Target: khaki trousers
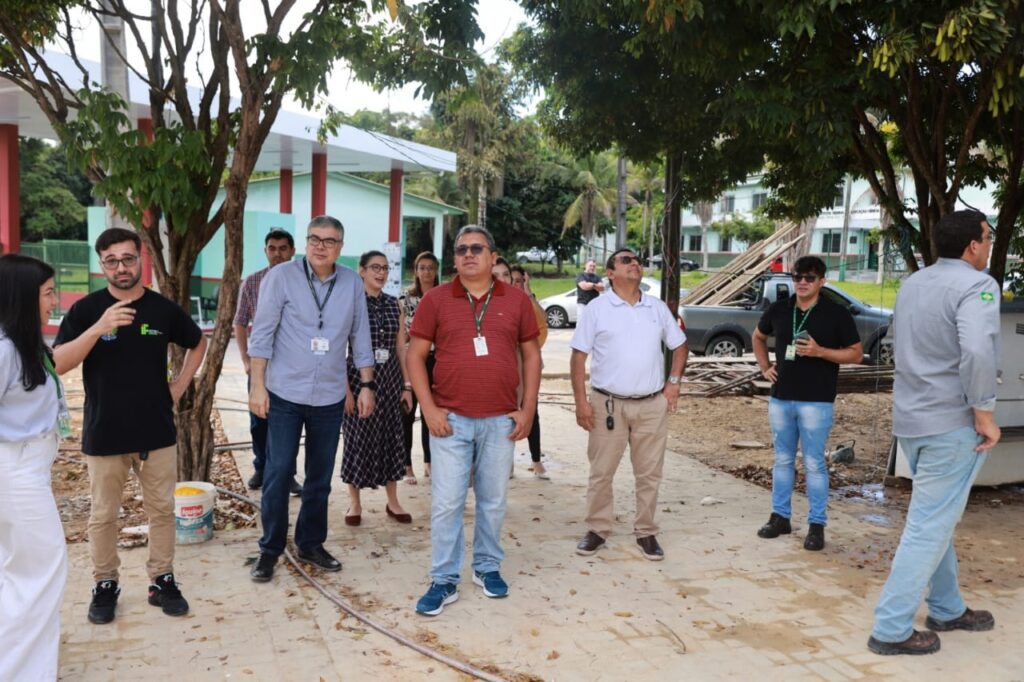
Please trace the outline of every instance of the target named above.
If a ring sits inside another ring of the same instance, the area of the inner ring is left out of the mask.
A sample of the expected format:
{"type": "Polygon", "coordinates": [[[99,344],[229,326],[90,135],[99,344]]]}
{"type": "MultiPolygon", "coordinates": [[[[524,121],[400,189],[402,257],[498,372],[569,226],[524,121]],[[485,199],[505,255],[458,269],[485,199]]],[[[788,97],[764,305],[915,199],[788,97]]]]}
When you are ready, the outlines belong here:
{"type": "Polygon", "coordinates": [[[614,522],[613,479],[628,443],[635,480],[636,514],[633,531],[637,537],[656,535],[659,529],[654,519],[664,460],[667,435],[667,399],[660,393],[644,400],[618,400],[591,390],[590,398],[595,417],[595,428],[589,432],[588,451],[590,470],[588,487],[586,524],[589,530],[603,537],[610,536],[614,522]],[[615,428],[608,430],[606,424],[610,406],[615,428]]]}
{"type": "Polygon", "coordinates": [[[134,470],[140,482],[144,508],[149,521],[149,559],[146,566],[150,579],[173,571],[175,540],[174,493],[177,479],[177,458],[176,445],[150,451],[146,460],[141,460],[138,453],[104,456],[87,456],[91,495],[91,509],[88,527],[90,548],[95,580],[117,580],[120,563],[117,551],[118,531],[118,516],[122,502],[124,487],[130,470],[134,470]]]}

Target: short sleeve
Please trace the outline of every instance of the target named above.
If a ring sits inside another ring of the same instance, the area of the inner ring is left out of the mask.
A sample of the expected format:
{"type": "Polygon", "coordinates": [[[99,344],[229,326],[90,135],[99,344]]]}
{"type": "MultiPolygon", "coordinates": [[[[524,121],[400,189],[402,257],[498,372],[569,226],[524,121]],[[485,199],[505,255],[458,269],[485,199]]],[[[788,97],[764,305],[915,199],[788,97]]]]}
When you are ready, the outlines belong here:
{"type": "Polygon", "coordinates": [[[686,341],[686,336],[680,327],[678,322],[665,303],[659,300],[659,314],[662,320],[662,332],[663,342],[668,349],[673,350],[683,345],[686,341]]]}
{"type": "Polygon", "coordinates": [[[202,337],[202,330],[185,310],[179,305],[171,301],[173,319],[171,341],[177,345],[187,349],[193,349],[199,344],[202,337]]]}
{"type": "Polygon", "coordinates": [[[599,315],[592,311],[588,307],[588,312],[577,324],[570,343],[571,348],[588,354],[592,352],[594,340],[596,333],[596,327],[599,315]]]}
{"type": "Polygon", "coordinates": [[[435,341],[438,314],[436,300],[436,288],[427,292],[418,303],[410,330],[410,335],[433,342],[435,341]]]}
{"type": "Polygon", "coordinates": [[[54,347],[73,341],[86,331],[92,323],[84,319],[85,316],[82,304],[75,302],[68,311],[63,318],[54,342],[54,347]]]}
{"type": "Polygon", "coordinates": [[[774,330],[773,318],[778,302],[771,305],[762,315],[757,325],[757,329],[766,336],[770,336],[774,335],[775,329],[774,330]]]}
{"type": "Polygon", "coordinates": [[[17,352],[13,343],[7,337],[0,339],[0,398],[1,400],[16,379],[20,379],[20,367],[17,358],[17,352]]]}
{"type": "Polygon", "coordinates": [[[533,307],[533,303],[529,297],[524,294],[519,297],[520,301],[519,308],[519,342],[521,343],[535,339],[540,335],[539,329],[533,307]]]}
{"type": "Polygon", "coordinates": [[[251,302],[252,298],[252,290],[254,287],[254,278],[251,274],[243,283],[237,303],[236,314],[233,321],[233,326],[247,327],[252,321],[251,317],[254,311],[254,307],[251,302]]]}

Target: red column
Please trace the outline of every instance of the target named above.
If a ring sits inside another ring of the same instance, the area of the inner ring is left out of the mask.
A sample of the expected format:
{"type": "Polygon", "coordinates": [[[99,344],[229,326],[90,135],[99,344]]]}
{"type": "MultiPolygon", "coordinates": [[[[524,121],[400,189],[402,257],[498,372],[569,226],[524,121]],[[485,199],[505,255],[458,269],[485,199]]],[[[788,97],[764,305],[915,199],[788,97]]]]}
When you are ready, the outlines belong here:
{"type": "Polygon", "coordinates": [[[388,237],[388,242],[398,242],[401,238],[402,210],[402,205],[404,178],[404,174],[402,168],[392,168],[390,174],[389,212],[388,237]]]}
{"type": "Polygon", "coordinates": [[[315,217],[326,214],[326,192],[327,158],[326,153],[313,153],[312,158],[312,188],[311,217],[315,217]]]}
{"type": "Polygon", "coordinates": [[[292,214],[293,169],[289,169],[280,168],[279,203],[279,213],[292,214]]]}
{"type": "Polygon", "coordinates": [[[0,253],[15,253],[20,251],[20,177],[18,135],[18,126],[13,124],[0,124],[0,253]]]}
{"type": "MultiPolygon", "coordinates": [[[[144,286],[151,286],[153,282],[153,269],[152,258],[150,252],[143,241],[141,252],[142,269],[141,274],[142,282],[144,286]]],[[[138,121],[138,129],[143,132],[147,143],[151,143],[154,138],[152,119],[146,118],[140,118],[138,121]]],[[[148,230],[154,227],[154,214],[151,208],[146,208],[143,213],[143,227],[148,230]]]]}

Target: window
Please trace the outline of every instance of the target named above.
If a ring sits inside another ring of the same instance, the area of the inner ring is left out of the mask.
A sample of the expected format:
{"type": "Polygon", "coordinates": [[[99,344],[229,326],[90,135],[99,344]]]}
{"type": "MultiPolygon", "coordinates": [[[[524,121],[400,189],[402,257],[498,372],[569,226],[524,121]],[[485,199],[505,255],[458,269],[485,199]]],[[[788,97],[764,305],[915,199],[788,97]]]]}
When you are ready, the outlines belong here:
{"type": "Polygon", "coordinates": [[[843,208],[845,205],[845,201],[844,188],[839,188],[835,197],[834,201],[833,206],[839,208],[843,208]]]}
{"type": "Polygon", "coordinates": [[[765,203],[767,199],[767,193],[756,193],[753,195],[752,206],[753,209],[757,209],[765,203]]]}
{"type": "Polygon", "coordinates": [[[841,249],[841,232],[827,232],[822,235],[822,247],[821,252],[826,254],[835,253],[840,253],[841,249]]]}
{"type": "Polygon", "coordinates": [[[702,236],[698,234],[699,235],[690,235],[688,238],[689,251],[694,252],[702,252],[702,236]]]}
{"type": "Polygon", "coordinates": [[[731,251],[732,245],[732,238],[728,236],[720,236],[720,252],[727,252],[731,251]]]}
{"type": "Polygon", "coordinates": [[[726,195],[722,197],[720,206],[723,213],[730,213],[735,211],[735,196],[731,195],[726,195]]]}
{"type": "Polygon", "coordinates": [[[852,244],[857,244],[857,235],[851,235],[849,239],[849,243],[852,244]]]}
{"type": "Polygon", "coordinates": [[[785,284],[776,284],[776,300],[787,300],[790,296],[790,290],[789,285],[785,284]]]}

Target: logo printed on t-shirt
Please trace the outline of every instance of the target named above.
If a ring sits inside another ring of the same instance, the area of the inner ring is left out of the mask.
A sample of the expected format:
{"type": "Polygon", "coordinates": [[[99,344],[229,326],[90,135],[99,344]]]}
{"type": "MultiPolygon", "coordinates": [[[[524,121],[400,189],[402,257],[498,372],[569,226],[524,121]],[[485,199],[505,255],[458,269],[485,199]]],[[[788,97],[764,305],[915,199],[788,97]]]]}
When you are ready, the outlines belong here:
{"type": "Polygon", "coordinates": [[[144,336],[157,336],[162,335],[162,332],[158,330],[150,328],[149,323],[144,323],[140,325],[140,334],[144,336]]]}
{"type": "Polygon", "coordinates": [[[992,292],[984,291],[979,295],[983,301],[989,302],[994,301],[995,298],[992,292]]]}

